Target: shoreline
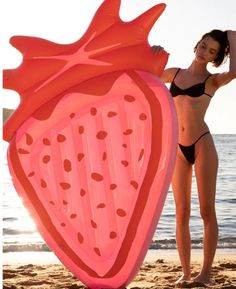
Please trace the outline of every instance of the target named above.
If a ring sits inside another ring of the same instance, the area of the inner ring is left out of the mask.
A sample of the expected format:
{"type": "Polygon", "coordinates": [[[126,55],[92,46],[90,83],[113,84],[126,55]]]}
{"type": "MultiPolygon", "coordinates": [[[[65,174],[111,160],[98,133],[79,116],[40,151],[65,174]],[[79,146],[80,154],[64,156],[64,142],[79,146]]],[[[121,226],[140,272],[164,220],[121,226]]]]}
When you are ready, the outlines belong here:
{"type": "MultiPolygon", "coordinates": [[[[177,251],[172,249],[170,250],[149,250],[143,263],[138,273],[125,289],[160,289],[183,288],[203,288],[201,287],[216,289],[236,289],[236,254],[235,250],[226,250],[218,249],[212,269],[212,283],[207,286],[191,281],[175,285],[175,281],[180,277],[182,273],[177,251]]],[[[3,289],[85,289],[87,288],[64,267],[53,253],[49,252],[25,252],[23,260],[23,253],[14,252],[3,254],[3,289]]],[[[193,250],[191,266],[192,276],[196,276],[201,269],[202,257],[202,250],[198,249],[193,250]]]]}
{"type": "MultiPolygon", "coordinates": [[[[30,263],[36,265],[43,264],[47,265],[52,264],[61,264],[60,260],[57,257],[53,252],[49,251],[50,252],[42,251],[24,251],[22,252],[7,252],[2,254],[2,262],[3,266],[8,265],[22,265],[30,263]]],[[[179,258],[178,254],[177,249],[149,249],[143,262],[154,262],[159,259],[164,259],[167,261],[179,262],[179,258]]],[[[230,261],[236,261],[236,249],[231,249],[225,248],[227,249],[218,248],[215,257],[215,261],[223,260],[226,259],[230,261]]],[[[193,262],[195,261],[199,261],[202,259],[203,249],[191,249],[192,254],[191,258],[193,262]]]]}

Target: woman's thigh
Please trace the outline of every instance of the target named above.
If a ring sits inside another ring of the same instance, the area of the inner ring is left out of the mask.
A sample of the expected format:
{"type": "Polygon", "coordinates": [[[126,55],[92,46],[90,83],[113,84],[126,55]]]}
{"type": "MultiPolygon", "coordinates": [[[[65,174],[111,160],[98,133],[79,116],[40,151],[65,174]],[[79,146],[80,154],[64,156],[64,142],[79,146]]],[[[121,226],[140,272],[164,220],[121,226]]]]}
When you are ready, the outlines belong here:
{"type": "Polygon", "coordinates": [[[178,148],[176,160],[172,180],[172,186],[174,197],[176,208],[178,213],[178,210],[186,210],[190,211],[191,188],[192,180],[192,166],[185,158],[179,148],[178,148]]]}
{"type": "Polygon", "coordinates": [[[218,158],[214,143],[211,134],[208,134],[197,143],[195,149],[196,153],[195,168],[195,173],[197,181],[199,201],[201,210],[205,209],[208,210],[211,208],[214,208],[215,199],[216,183],[217,174],[218,166],[218,158]]]}

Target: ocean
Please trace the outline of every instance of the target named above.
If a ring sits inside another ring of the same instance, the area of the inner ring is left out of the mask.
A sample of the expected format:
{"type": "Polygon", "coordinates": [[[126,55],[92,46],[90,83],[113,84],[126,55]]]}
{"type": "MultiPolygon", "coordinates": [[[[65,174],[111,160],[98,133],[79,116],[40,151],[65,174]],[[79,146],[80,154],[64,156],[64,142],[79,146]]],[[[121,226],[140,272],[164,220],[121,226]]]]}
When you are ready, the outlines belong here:
{"type": "MultiPolygon", "coordinates": [[[[6,157],[8,143],[3,142],[2,148],[3,160],[2,178],[3,182],[2,187],[2,215],[3,237],[3,253],[20,252],[49,252],[49,249],[37,231],[35,224],[22,204],[21,200],[18,196],[12,184],[8,168],[6,157]]],[[[217,183],[216,206],[219,229],[219,235],[218,248],[235,250],[236,246],[236,135],[229,135],[213,135],[219,158],[219,167],[217,183]]],[[[151,244],[149,249],[176,249],[175,234],[175,209],[172,191],[170,187],[162,214],[151,244]]],[[[203,230],[202,221],[200,217],[196,185],[195,178],[193,178],[192,195],[191,220],[190,220],[192,244],[192,248],[202,248],[202,242],[203,230]]]]}

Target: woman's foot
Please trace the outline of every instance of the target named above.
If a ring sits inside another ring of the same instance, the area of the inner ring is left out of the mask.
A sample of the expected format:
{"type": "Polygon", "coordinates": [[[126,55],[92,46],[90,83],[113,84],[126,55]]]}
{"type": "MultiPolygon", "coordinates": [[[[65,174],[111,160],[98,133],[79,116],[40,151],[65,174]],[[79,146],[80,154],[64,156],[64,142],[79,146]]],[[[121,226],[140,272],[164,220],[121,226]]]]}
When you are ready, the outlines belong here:
{"type": "Polygon", "coordinates": [[[191,275],[184,275],[184,274],[174,283],[176,284],[186,281],[190,281],[191,279],[191,275]]]}
{"type": "Polygon", "coordinates": [[[205,284],[209,284],[210,282],[210,274],[207,274],[202,272],[198,274],[194,279],[194,281],[200,283],[205,284]]]}

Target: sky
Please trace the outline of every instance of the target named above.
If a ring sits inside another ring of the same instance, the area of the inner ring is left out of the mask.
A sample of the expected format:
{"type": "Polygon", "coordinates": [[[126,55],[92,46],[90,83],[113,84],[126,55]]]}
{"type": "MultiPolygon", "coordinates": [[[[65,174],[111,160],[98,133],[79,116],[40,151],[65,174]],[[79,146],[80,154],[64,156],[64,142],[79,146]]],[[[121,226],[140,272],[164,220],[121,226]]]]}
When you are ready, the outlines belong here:
{"type": "MultiPolygon", "coordinates": [[[[121,8],[120,15],[122,20],[129,21],[133,19],[151,7],[162,2],[167,4],[165,11],[153,27],[148,38],[150,45],[162,45],[170,55],[167,67],[178,67],[185,68],[190,65],[194,57],[193,48],[203,34],[213,29],[232,30],[236,30],[236,19],[235,15],[236,7],[236,0],[168,0],[164,1],[150,0],[121,0],[121,8]]],[[[55,42],[68,44],[76,41],[83,35],[91,21],[96,10],[103,1],[99,0],[9,0],[1,2],[0,12],[1,37],[1,69],[6,69],[15,68],[20,65],[22,58],[20,53],[9,44],[9,38],[14,35],[26,35],[44,38],[55,42]]],[[[232,133],[236,134],[236,79],[226,86],[219,89],[213,98],[206,114],[206,121],[212,133],[232,133]]],[[[19,96],[15,91],[1,89],[1,106],[12,108],[16,108],[19,103],[19,96]]],[[[228,61],[220,68],[216,69],[209,66],[209,71],[212,73],[228,71],[229,62],[228,61]]]]}

